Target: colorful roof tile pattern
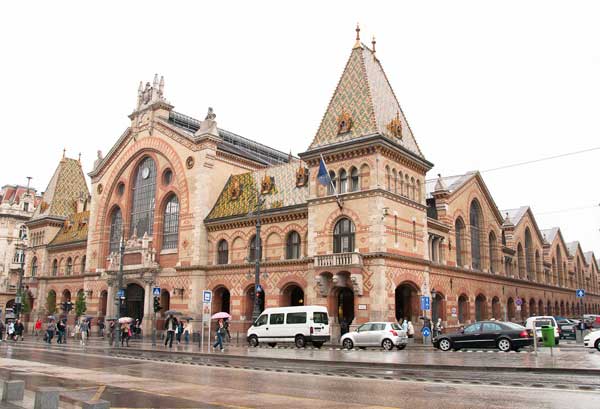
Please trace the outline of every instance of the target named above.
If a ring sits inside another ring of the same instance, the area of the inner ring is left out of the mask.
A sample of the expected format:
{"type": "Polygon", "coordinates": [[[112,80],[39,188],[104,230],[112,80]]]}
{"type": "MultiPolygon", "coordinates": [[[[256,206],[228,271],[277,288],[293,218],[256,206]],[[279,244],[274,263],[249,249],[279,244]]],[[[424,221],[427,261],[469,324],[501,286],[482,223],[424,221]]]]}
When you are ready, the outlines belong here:
{"type": "Polygon", "coordinates": [[[418,156],[423,157],[405,117],[380,63],[373,52],[364,44],[353,49],[342,75],[322,120],[316,135],[309,149],[313,149],[374,134],[379,134],[402,146],[418,156]],[[349,132],[339,133],[338,119],[343,112],[349,113],[352,120],[352,125],[349,132]],[[396,137],[388,127],[391,121],[397,118],[401,124],[401,137],[396,137]]]}
{"type": "Polygon", "coordinates": [[[274,182],[270,193],[262,195],[265,201],[262,209],[266,210],[291,206],[306,203],[308,199],[308,184],[301,187],[296,187],[296,172],[301,166],[305,166],[303,162],[295,160],[290,163],[271,167],[266,169],[235,175],[231,175],[210,213],[207,217],[208,220],[234,216],[243,216],[255,211],[257,202],[257,193],[261,188],[261,183],[265,177],[272,177],[274,182]],[[240,196],[232,197],[230,186],[238,182],[241,188],[240,196]]]}
{"type": "Polygon", "coordinates": [[[88,228],[90,213],[88,210],[83,212],[76,213],[66,219],[61,229],[55,237],[50,243],[50,245],[59,245],[82,241],[87,239],[88,228]]]}
{"type": "Polygon", "coordinates": [[[75,213],[77,209],[76,202],[79,198],[87,199],[89,195],[88,189],[82,169],[79,161],[74,159],[62,158],[43,195],[41,204],[36,210],[33,216],[34,219],[49,216],[67,217],[75,213]]]}

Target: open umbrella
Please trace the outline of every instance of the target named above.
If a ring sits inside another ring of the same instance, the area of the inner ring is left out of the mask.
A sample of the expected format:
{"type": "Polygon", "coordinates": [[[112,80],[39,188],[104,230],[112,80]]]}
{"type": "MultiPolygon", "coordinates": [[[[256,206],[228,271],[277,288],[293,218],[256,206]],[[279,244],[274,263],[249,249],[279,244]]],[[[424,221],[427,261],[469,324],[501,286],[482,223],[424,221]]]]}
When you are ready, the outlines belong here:
{"type": "Polygon", "coordinates": [[[229,313],[225,312],[220,312],[213,314],[211,318],[214,319],[231,319],[231,315],[229,313]]]}
{"type": "Polygon", "coordinates": [[[181,315],[183,314],[179,311],[175,310],[169,310],[165,311],[165,314],[168,315],[181,315]]]}
{"type": "Polygon", "coordinates": [[[51,315],[47,317],[49,318],[47,319],[52,320],[56,320],[56,317],[53,315],[51,315]]]}
{"type": "Polygon", "coordinates": [[[133,321],[134,320],[130,317],[123,317],[119,318],[118,322],[121,323],[129,323],[133,321]]]}
{"type": "Polygon", "coordinates": [[[179,318],[182,320],[189,321],[195,319],[192,317],[188,316],[184,316],[179,318]]]}

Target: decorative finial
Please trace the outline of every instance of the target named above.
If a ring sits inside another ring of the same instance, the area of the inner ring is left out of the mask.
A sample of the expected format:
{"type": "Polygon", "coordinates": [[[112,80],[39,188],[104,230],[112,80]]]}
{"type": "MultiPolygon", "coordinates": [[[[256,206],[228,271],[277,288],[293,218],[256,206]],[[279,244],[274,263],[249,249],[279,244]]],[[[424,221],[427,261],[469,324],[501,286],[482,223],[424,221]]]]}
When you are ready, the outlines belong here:
{"type": "Polygon", "coordinates": [[[62,158],[65,159],[66,157],[66,148],[63,148],[63,154],[62,158]]]}
{"type": "Polygon", "coordinates": [[[78,162],[81,163],[81,152],[79,152],[78,155],[78,162]]]}
{"type": "Polygon", "coordinates": [[[355,48],[359,48],[361,47],[360,38],[360,29],[359,24],[358,22],[355,30],[356,32],[356,41],[354,47],[355,48]]]}
{"type": "Polygon", "coordinates": [[[374,56],[375,56],[376,50],[376,39],[374,35],[372,38],[372,51],[374,56]]]}
{"type": "Polygon", "coordinates": [[[160,78],[159,89],[159,93],[162,97],[163,96],[164,88],[164,76],[162,76],[160,78]]]}

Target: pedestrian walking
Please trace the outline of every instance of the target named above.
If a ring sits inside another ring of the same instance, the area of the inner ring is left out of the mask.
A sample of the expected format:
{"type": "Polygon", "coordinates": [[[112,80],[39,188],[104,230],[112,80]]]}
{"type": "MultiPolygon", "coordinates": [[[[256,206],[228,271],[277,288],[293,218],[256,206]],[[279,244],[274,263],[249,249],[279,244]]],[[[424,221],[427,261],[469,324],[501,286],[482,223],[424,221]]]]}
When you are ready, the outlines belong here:
{"type": "Polygon", "coordinates": [[[223,337],[225,333],[225,331],[224,324],[222,319],[219,319],[218,324],[216,331],[216,335],[215,338],[216,340],[214,344],[213,343],[213,348],[217,348],[218,345],[219,347],[221,352],[224,352],[223,341],[223,337]]]}
{"type": "Polygon", "coordinates": [[[175,334],[177,345],[179,345],[180,344],[183,331],[183,324],[182,320],[180,320],[177,325],[175,332],[175,334]]]}
{"type": "Polygon", "coordinates": [[[52,339],[56,330],[56,323],[55,325],[54,321],[50,321],[47,326],[46,335],[46,342],[51,345],[52,339]]]}
{"type": "Polygon", "coordinates": [[[80,345],[85,346],[86,346],[86,344],[89,332],[89,321],[83,319],[80,326],[80,330],[81,336],[80,341],[80,345]]]}
{"type": "Polygon", "coordinates": [[[414,336],[414,327],[412,323],[412,321],[408,321],[407,326],[407,335],[409,339],[412,339],[414,336]]]}
{"type": "Polygon", "coordinates": [[[224,321],[224,326],[227,343],[230,343],[232,338],[231,335],[229,328],[230,324],[229,323],[229,319],[226,318],[224,321]]]}
{"type": "Polygon", "coordinates": [[[405,319],[402,321],[401,328],[404,332],[405,330],[405,333],[408,333],[408,323],[406,319],[405,319]]]}
{"type": "Polygon", "coordinates": [[[121,347],[125,346],[122,344],[126,343],[126,346],[129,347],[129,340],[131,336],[131,331],[130,324],[127,322],[123,322],[120,329],[121,333],[121,347]]]}
{"type": "Polygon", "coordinates": [[[189,320],[185,323],[184,328],[184,340],[187,346],[188,343],[189,345],[190,339],[190,334],[192,329],[192,325],[189,320]]]}
{"type": "Polygon", "coordinates": [[[109,324],[108,333],[108,338],[109,344],[111,347],[113,346],[115,341],[115,337],[116,333],[115,332],[116,326],[116,322],[113,320],[111,320],[109,324]]]}
{"type": "Polygon", "coordinates": [[[103,338],[104,338],[105,324],[104,320],[99,320],[98,322],[99,332],[99,336],[103,338]]]}
{"type": "Polygon", "coordinates": [[[57,343],[60,344],[66,343],[66,324],[63,320],[59,320],[57,324],[56,325],[57,339],[57,343]]]}
{"type": "Polygon", "coordinates": [[[34,336],[38,337],[42,328],[42,323],[41,319],[38,318],[34,326],[34,336]]]}
{"type": "Polygon", "coordinates": [[[167,332],[167,336],[166,336],[164,345],[167,346],[167,344],[169,344],[169,348],[172,348],[173,340],[175,336],[175,332],[178,325],[178,320],[171,314],[170,314],[165,322],[165,328],[167,332]]]}
{"type": "Polygon", "coordinates": [[[20,319],[17,319],[14,329],[15,333],[15,339],[14,337],[15,342],[20,340],[23,341],[23,338],[24,326],[20,319]]]}
{"type": "Polygon", "coordinates": [[[442,334],[444,328],[442,323],[442,319],[440,318],[439,317],[435,325],[434,330],[435,330],[434,337],[436,337],[442,334]]]}
{"type": "Polygon", "coordinates": [[[15,328],[14,322],[12,321],[11,320],[8,324],[7,329],[7,340],[14,340],[15,328]]]}

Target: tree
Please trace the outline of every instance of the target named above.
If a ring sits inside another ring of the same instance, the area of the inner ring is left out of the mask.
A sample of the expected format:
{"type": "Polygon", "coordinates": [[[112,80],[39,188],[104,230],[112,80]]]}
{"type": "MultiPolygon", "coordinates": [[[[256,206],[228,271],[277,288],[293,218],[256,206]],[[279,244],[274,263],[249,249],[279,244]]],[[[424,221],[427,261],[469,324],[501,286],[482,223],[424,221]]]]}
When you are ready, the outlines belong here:
{"type": "Polygon", "coordinates": [[[78,292],[76,301],[75,306],[75,312],[77,317],[81,316],[82,315],[86,312],[87,308],[86,303],[86,299],[85,295],[83,291],[79,291],[81,292],[78,292]]]}
{"type": "Polygon", "coordinates": [[[47,296],[46,305],[46,307],[48,314],[54,314],[56,311],[56,294],[54,291],[50,291],[47,296]]]}

